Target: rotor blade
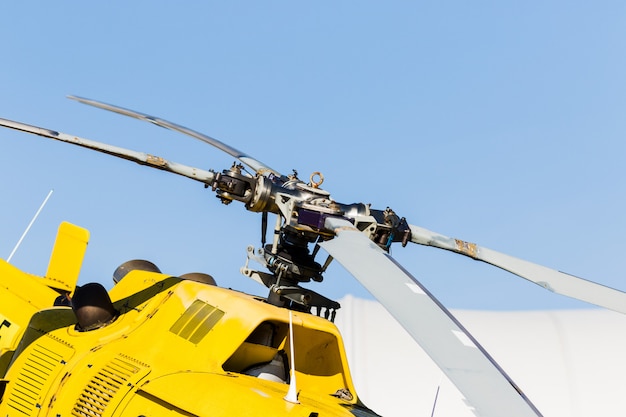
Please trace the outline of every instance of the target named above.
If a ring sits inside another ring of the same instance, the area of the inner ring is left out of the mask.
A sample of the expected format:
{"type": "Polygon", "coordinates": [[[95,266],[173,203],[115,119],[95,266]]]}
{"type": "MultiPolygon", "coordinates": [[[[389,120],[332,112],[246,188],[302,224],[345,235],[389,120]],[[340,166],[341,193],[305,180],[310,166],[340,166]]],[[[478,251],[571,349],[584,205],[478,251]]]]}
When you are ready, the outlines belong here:
{"type": "Polygon", "coordinates": [[[258,174],[263,175],[267,173],[271,173],[280,177],[280,173],[252,157],[216,139],[204,134],[166,120],[143,113],[90,99],[71,95],[67,98],[89,105],[148,122],[164,128],[170,129],[193,137],[211,145],[237,159],[252,169],[258,174]]]}
{"type": "Polygon", "coordinates": [[[553,292],[626,314],[626,293],[606,286],[527,261],[467,242],[442,235],[414,225],[409,225],[411,230],[411,242],[447,250],[493,265],[523,278],[553,292]]]}
{"type": "Polygon", "coordinates": [[[215,177],[214,172],[204,170],[168,161],[160,157],[140,152],[130,150],[94,141],[63,133],[18,122],[0,118],[0,125],[9,128],[76,145],[138,163],[138,164],[148,166],[183,176],[203,183],[209,185],[213,184],[215,177]]]}
{"type": "Polygon", "coordinates": [[[336,232],[336,237],[320,244],[326,251],[343,265],[395,318],[420,345],[463,394],[470,409],[478,417],[536,417],[542,415],[510,378],[447,309],[439,302],[413,277],[391,257],[345,220],[328,218],[325,226],[336,232]]]}

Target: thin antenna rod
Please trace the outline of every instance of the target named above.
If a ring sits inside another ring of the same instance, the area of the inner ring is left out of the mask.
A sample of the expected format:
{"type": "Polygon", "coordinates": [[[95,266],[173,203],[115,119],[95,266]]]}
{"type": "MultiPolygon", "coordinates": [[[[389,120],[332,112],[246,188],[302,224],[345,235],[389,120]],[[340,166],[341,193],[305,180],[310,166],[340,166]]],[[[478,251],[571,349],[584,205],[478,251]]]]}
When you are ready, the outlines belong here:
{"type": "Polygon", "coordinates": [[[438,384],[436,392],[434,399],[433,407],[431,413],[431,417],[434,417],[437,404],[438,398],[440,391],[441,386],[443,379],[443,373],[440,378],[439,384],[438,384]]]}
{"type": "Polygon", "coordinates": [[[296,380],[295,367],[295,363],[293,335],[293,325],[292,312],[290,309],[289,314],[289,322],[290,344],[291,367],[290,376],[290,384],[289,389],[284,399],[292,403],[299,404],[297,392],[296,380]]]}
{"type": "Polygon", "coordinates": [[[12,258],[15,253],[32,226],[49,199],[53,192],[53,190],[51,189],[29,224],[12,251],[7,259],[7,262],[10,262],[12,258]]]}

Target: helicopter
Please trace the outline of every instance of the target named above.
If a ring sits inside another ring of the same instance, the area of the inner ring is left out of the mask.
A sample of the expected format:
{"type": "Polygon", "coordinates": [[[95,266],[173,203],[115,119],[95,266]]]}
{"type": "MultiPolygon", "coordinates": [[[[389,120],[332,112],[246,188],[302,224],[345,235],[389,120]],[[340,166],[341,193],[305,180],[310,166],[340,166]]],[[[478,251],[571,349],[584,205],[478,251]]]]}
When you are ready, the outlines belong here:
{"type": "Polygon", "coordinates": [[[219,140],[158,117],[83,97],[69,96],[73,100],[160,126],[192,137],[221,150],[237,161],[219,172],[187,166],[166,159],[11,120],[0,119],[0,126],[80,146],[194,180],[211,190],[223,204],[242,204],[247,211],[261,214],[261,245],[246,248],[247,259],[241,273],[267,287],[266,298],[219,287],[212,276],[200,273],[171,276],[147,260],[131,260],[119,266],[113,274],[114,287],[108,291],[98,283],[76,285],[89,238],[88,230],[67,222],[61,223],[45,276],[34,276],[0,259],[0,413],[7,416],[98,416],[139,415],[230,416],[234,415],[355,416],[378,416],[360,400],[352,380],[341,335],[333,323],[341,304],[302,285],[322,281],[330,264],[336,260],[373,294],[433,360],[465,397],[467,407],[477,416],[542,417],[541,412],[455,316],[389,254],[392,245],[412,243],[442,249],[496,266],[554,292],[626,314],[626,293],[411,224],[389,207],[373,209],[369,204],[336,202],[322,186],[324,176],[316,171],[306,183],[295,172],[288,176],[219,140]],[[277,217],[271,227],[269,215],[277,217]]]}

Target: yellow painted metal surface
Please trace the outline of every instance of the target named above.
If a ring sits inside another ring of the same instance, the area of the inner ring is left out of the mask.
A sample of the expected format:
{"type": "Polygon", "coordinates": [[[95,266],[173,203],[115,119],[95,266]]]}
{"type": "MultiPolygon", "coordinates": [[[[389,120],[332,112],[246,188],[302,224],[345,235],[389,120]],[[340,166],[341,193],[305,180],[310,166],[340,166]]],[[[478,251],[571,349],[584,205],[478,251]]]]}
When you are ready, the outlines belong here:
{"type": "Polygon", "coordinates": [[[118,315],[112,322],[90,331],[79,331],[73,311],[68,307],[51,307],[57,293],[41,283],[45,280],[30,276],[5,263],[0,263],[0,321],[6,317],[12,324],[8,328],[0,327],[0,344],[13,356],[1,386],[0,416],[173,416],[354,416],[350,409],[359,408],[359,415],[375,415],[360,406],[348,369],[342,340],[334,324],[322,318],[303,313],[293,312],[294,360],[289,343],[289,311],[269,304],[253,296],[207,284],[151,272],[132,270],[108,292],[118,315]],[[299,405],[287,401],[289,364],[295,361],[299,405]],[[277,358],[284,358],[286,367],[267,378],[265,373],[255,372],[277,358]]]}
{"type": "Polygon", "coordinates": [[[51,307],[59,293],[46,286],[43,279],[23,272],[5,261],[0,259],[0,377],[3,376],[12,358],[13,354],[26,327],[33,314],[44,308],[51,307]]]}
{"type": "Polygon", "coordinates": [[[52,287],[71,292],[73,291],[76,285],[89,239],[89,231],[83,228],[64,221],[59,227],[53,250],[45,276],[48,285],[52,287]]]}

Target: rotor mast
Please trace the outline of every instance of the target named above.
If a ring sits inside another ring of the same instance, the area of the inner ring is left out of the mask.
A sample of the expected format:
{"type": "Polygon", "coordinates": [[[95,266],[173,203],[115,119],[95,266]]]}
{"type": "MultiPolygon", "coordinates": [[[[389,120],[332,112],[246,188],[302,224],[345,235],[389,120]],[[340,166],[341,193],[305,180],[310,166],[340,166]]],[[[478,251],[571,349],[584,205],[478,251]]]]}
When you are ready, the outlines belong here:
{"type": "Polygon", "coordinates": [[[492,417],[511,415],[522,417],[542,416],[536,408],[473,337],[425,287],[388,255],[391,244],[399,242],[404,246],[409,242],[451,251],[499,267],[552,291],[626,313],[626,293],[525,261],[461,240],[452,238],[411,225],[389,208],[378,210],[362,203],[344,204],[334,201],[328,192],[320,188],[324,177],[314,172],[309,183],[301,182],[296,173],[285,176],[258,160],[218,140],[179,125],[139,112],[83,98],[69,97],[80,102],[135,118],[191,136],[224,151],[239,161],[221,172],[196,168],[168,161],[163,158],[1,118],[0,125],[10,128],[84,147],[189,178],[202,183],[213,190],[222,203],[241,202],[248,211],[262,213],[262,248],[248,247],[246,264],[241,271],[269,288],[268,302],[306,312],[316,306],[318,315],[325,309],[325,316],[332,320],[339,304],[311,290],[300,287],[299,283],[322,280],[324,272],[332,260],[336,259],[373,294],[424,349],[465,396],[477,416],[492,417]],[[267,216],[270,212],[277,216],[272,243],[266,245],[267,216]],[[249,260],[254,260],[268,269],[270,273],[248,269],[249,260]],[[323,265],[315,261],[320,247],[330,253],[323,265]],[[244,165],[252,169],[254,175],[246,171],[244,165]]]}

